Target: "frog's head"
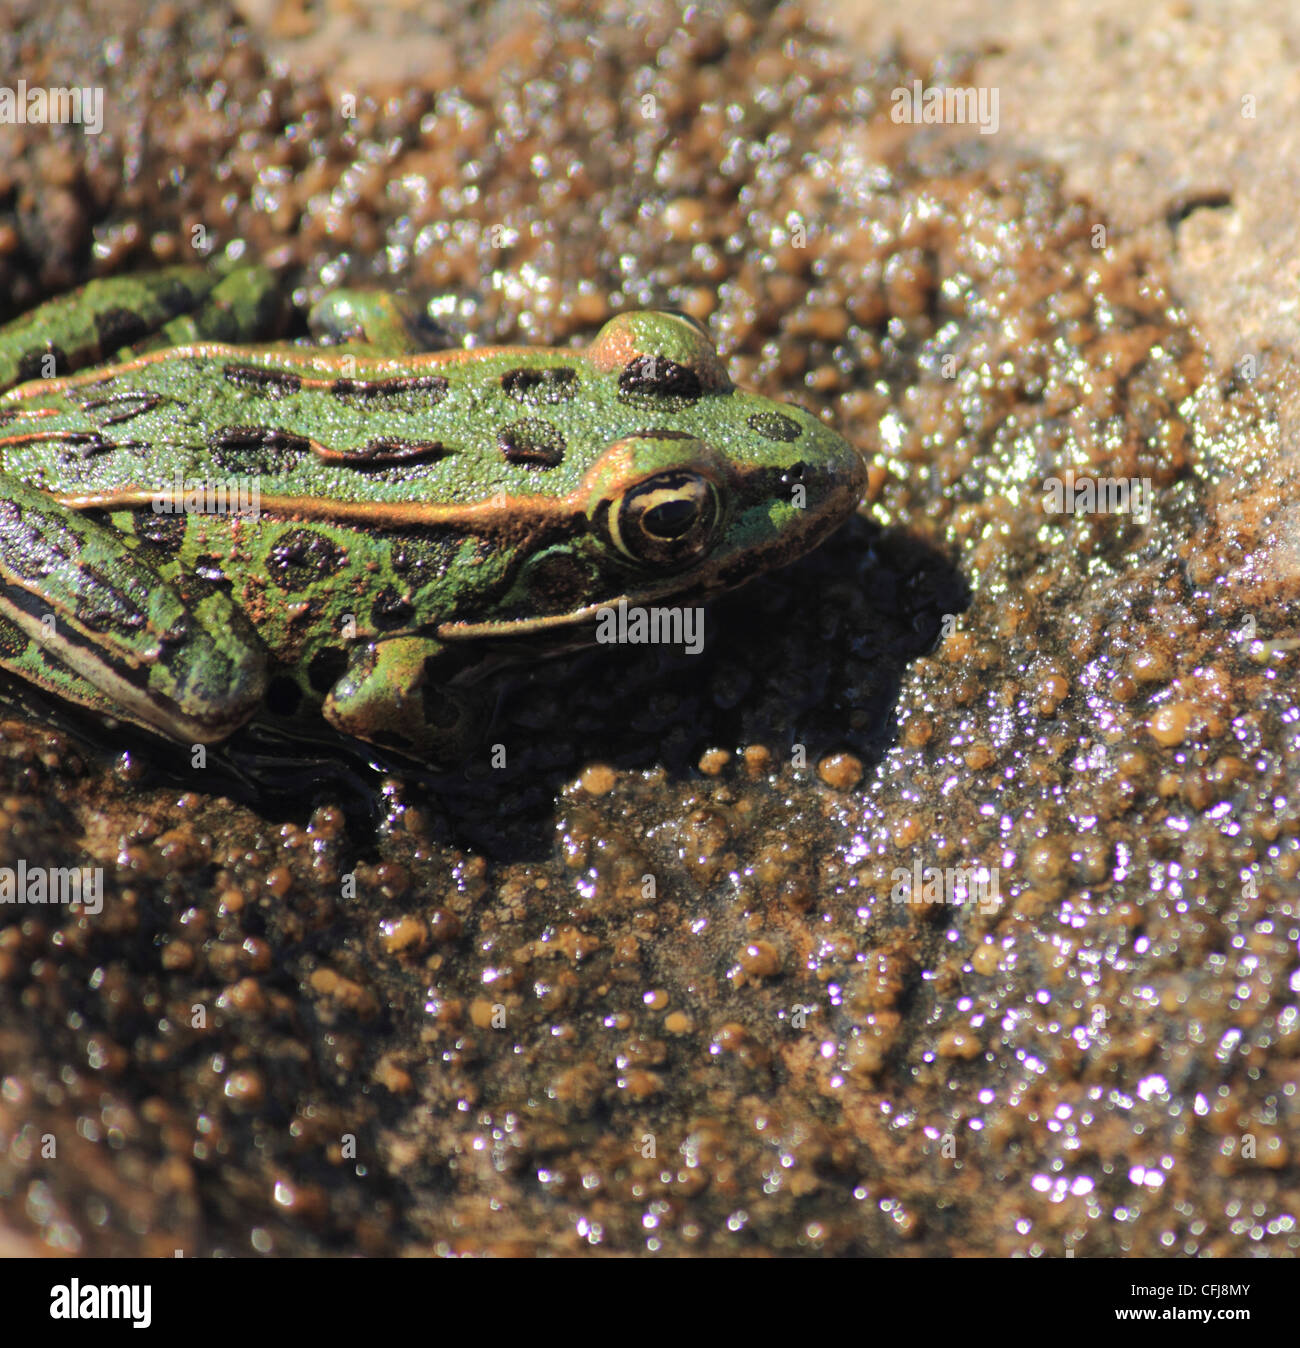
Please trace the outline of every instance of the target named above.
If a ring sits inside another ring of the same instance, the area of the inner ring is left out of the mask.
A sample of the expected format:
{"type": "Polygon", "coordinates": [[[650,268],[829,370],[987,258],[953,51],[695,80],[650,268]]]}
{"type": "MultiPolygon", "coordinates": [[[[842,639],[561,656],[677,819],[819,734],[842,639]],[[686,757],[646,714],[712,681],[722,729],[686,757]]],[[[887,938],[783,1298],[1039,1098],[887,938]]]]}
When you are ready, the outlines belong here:
{"type": "Polygon", "coordinates": [[[642,575],[645,592],[654,593],[677,577],[676,589],[710,595],[809,551],[853,513],[865,488],[865,463],[858,451],[809,412],[735,389],[704,329],[685,316],[661,312],[623,314],[605,325],[588,351],[588,359],[601,373],[617,376],[620,401],[644,409],[647,425],[610,445],[586,474],[586,510],[594,535],[606,538],[627,568],[642,575]]]}
{"type": "Polygon", "coordinates": [[[606,550],[611,575],[620,575],[629,600],[682,591],[702,597],[731,587],[808,551],[851,514],[861,494],[860,456],[805,413],[808,426],[806,456],[766,455],[740,459],[706,439],[677,429],[647,429],[625,437],[611,445],[586,477],[584,507],[591,537],[606,550]],[[818,432],[836,443],[823,452],[813,445],[818,432]]]}
{"type": "Polygon", "coordinates": [[[704,330],[687,318],[665,312],[624,314],[605,325],[587,352],[593,422],[619,431],[593,446],[593,457],[573,492],[554,504],[569,522],[562,534],[533,549],[496,614],[495,631],[510,627],[535,634],[588,621],[596,609],[621,599],[642,604],[671,596],[674,604],[693,603],[794,559],[814,547],[853,513],[865,488],[865,463],[855,448],[806,411],[735,389],[704,330]]]}

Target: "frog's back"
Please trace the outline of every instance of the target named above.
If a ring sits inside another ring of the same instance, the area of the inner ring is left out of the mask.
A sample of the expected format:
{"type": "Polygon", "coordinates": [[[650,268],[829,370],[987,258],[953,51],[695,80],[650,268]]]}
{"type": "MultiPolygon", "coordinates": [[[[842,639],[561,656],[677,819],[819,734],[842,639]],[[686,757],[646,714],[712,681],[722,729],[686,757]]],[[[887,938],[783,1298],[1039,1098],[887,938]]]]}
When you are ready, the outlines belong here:
{"type": "Polygon", "coordinates": [[[393,360],[318,350],[200,345],[156,351],[114,366],[17,388],[0,401],[0,448],[5,469],[56,495],[101,502],[169,490],[176,480],[244,479],[265,497],[466,505],[499,496],[568,496],[612,442],[646,431],[710,440],[723,454],[744,458],[747,441],[789,443],[804,429],[787,413],[731,386],[708,339],[685,320],[662,314],[630,314],[612,322],[587,351],[511,347],[447,351],[393,360]]]}

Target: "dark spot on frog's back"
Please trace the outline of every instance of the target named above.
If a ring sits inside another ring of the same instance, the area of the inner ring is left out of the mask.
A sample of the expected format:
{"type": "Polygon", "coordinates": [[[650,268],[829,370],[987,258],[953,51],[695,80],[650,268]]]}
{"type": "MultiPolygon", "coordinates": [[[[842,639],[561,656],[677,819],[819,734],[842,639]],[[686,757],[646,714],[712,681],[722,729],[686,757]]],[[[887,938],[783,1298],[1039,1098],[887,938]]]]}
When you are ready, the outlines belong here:
{"type": "Polygon", "coordinates": [[[186,520],[183,514],[165,514],[156,512],[151,509],[139,509],[132,513],[133,530],[136,536],[169,555],[176,553],[183,543],[186,530],[186,520]]]}
{"type": "Polygon", "coordinates": [[[500,450],[507,462],[535,467],[550,468],[558,466],[563,460],[566,444],[563,434],[553,423],[541,418],[527,418],[507,424],[500,429],[497,437],[500,450]]]}
{"type": "Polygon", "coordinates": [[[267,564],[267,576],[273,583],[284,591],[298,590],[311,583],[329,579],[346,565],[347,555],[343,549],[322,534],[307,529],[294,529],[282,535],[271,549],[267,564]]]}
{"type": "Polygon", "coordinates": [[[289,396],[300,391],[302,382],[300,375],[284,371],[264,369],[258,367],[227,365],[223,371],[225,379],[234,386],[251,390],[261,396],[272,400],[289,396]]]}
{"type": "Polygon", "coordinates": [[[464,542],[464,538],[450,534],[444,536],[413,534],[396,537],[390,556],[392,569],[402,577],[412,591],[442,579],[456,561],[464,542]]]}
{"type": "Polygon", "coordinates": [[[225,582],[225,577],[216,559],[209,558],[203,574],[195,573],[177,578],[176,582],[187,603],[196,603],[220,591],[225,582]]]}
{"type": "Polygon", "coordinates": [[[139,314],[127,309],[115,307],[100,311],[94,318],[97,339],[102,354],[111,355],[124,347],[130,346],[148,334],[151,326],[139,314]]]}
{"type": "Polygon", "coordinates": [[[127,639],[146,625],[146,618],[135,603],[118,589],[103,571],[83,563],[80,569],[79,588],[74,597],[73,610],[75,618],[91,632],[112,633],[127,639]]]}
{"type": "Polygon", "coordinates": [[[392,632],[409,624],[414,615],[414,608],[391,585],[385,587],[378,595],[371,609],[371,619],[375,630],[383,632],[392,632]]]}
{"type": "Polygon", "coordinates": [[[311,451],[308,439],[270,427],[256,426],[225,426],[213,433],[209,440],[209,447],[216,467],[233,474],[274,475],[291,471],[297,467],[303,455],[311,451]]]}
{"type": "Polygon", "coordinates": [[[448,395],[450,384],[446,377],[435,375],[423,375],[372,380],[338,379],[328,387],[331,395],[346,405],[364,409],[407,412],[417,414],[437,405],[448,395]]]}
{"type": "Polygon", "coordinates": [[[61,463],[66,459],[73,459],[85,462],[99,455],[110,453],[119,446],[106,440],[97,432],[74,432],[60,435],[58,455],[61,463]]]}
{"type": "Polygon", "coordinates": [[[619,378],[619,396],[624,402],[651,403],[685,406],[699,399],[703,393],[703,386],[698,373],[693,369],[660,356],[643,355],[635,358],[623,370],[619,378]]]}
{"type": "Polygon", "coordinates": [[[346,452],[340,457],[351,466],[363,469],[371,467],[389,467],[437,461],[447,456],[447,447],[440,441],[407,439],[400,437],[389,436],[372,438],[358,450],[346,452]]]}
{"type": "Polygon", "coordinates": [[[793,419],[776,412],[754,414],[748,420],[749,427],[769,440],[783,442],[792,442],[800,436],[802,429],[793,419]]]}
{"type": "Polygon", "coordinates": [[[187,286],[178,279],[169,278],[156,286],[154,293],[155,300],[164,315],[165,320],[169,321],[195,308],[195,298],[187,286]]]}
{"type": "Polygon", "coordinates": [[[572,367],[517,368],[507,371],[501,377],[501,386],[506,395],[520,402],[554,404],[573,399],[578,393],[577,373],[572,367]]]}
{"type": "Polygon", "coordinates": [[[163,402],[163,396],[159,393],[123,391],[85,400],[81,404],[82,411],[98,419],[100,425],[106,427],[120,424],[154,409],[163,402]]]}

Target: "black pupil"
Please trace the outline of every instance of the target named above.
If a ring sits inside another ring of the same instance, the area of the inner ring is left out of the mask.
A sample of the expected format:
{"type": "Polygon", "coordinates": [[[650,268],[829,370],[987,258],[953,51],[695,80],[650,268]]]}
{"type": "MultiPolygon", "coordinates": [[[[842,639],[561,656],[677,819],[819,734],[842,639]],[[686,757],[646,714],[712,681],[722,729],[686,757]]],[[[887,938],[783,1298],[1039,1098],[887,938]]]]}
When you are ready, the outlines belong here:
{"type": "Polygon", "coordinates": [[[698,503],[692,500],[681,499],[658,504],[646,512],[643,519],[643,528],[652,536],[663,539],[676,539],[686,533],[694,523],[698,514],[698,503]]]}

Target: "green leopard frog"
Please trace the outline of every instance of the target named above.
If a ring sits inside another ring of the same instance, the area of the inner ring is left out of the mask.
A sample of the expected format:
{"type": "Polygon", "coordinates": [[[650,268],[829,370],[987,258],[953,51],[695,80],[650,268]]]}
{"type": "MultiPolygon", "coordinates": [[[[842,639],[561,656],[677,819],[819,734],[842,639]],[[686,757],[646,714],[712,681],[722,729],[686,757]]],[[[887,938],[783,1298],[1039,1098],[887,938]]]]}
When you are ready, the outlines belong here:
{"type": "Polygon", "coordinates": [[[484,670],[591,642],[600,611],[618,605],[693,604],[811,549],[854,512],[865,484],[862,457],[810,413],[734,388],[702,328],[668,312],[630,312],[608,321],[585,351],[520,347],[428,351],[392,296],[338,291],[313,312],[313,329],[335,345],[248,344],[275,332],[281,305],[276,279],[257,266],[225,273],[185,266],[142,278],[103,279],[0,328],[0,529],[0,667],[56,696],[185,744],[221,742],[253,717],[318,732],[325,729],[435,763],[464,752],[468,687],[484,670]]]}

